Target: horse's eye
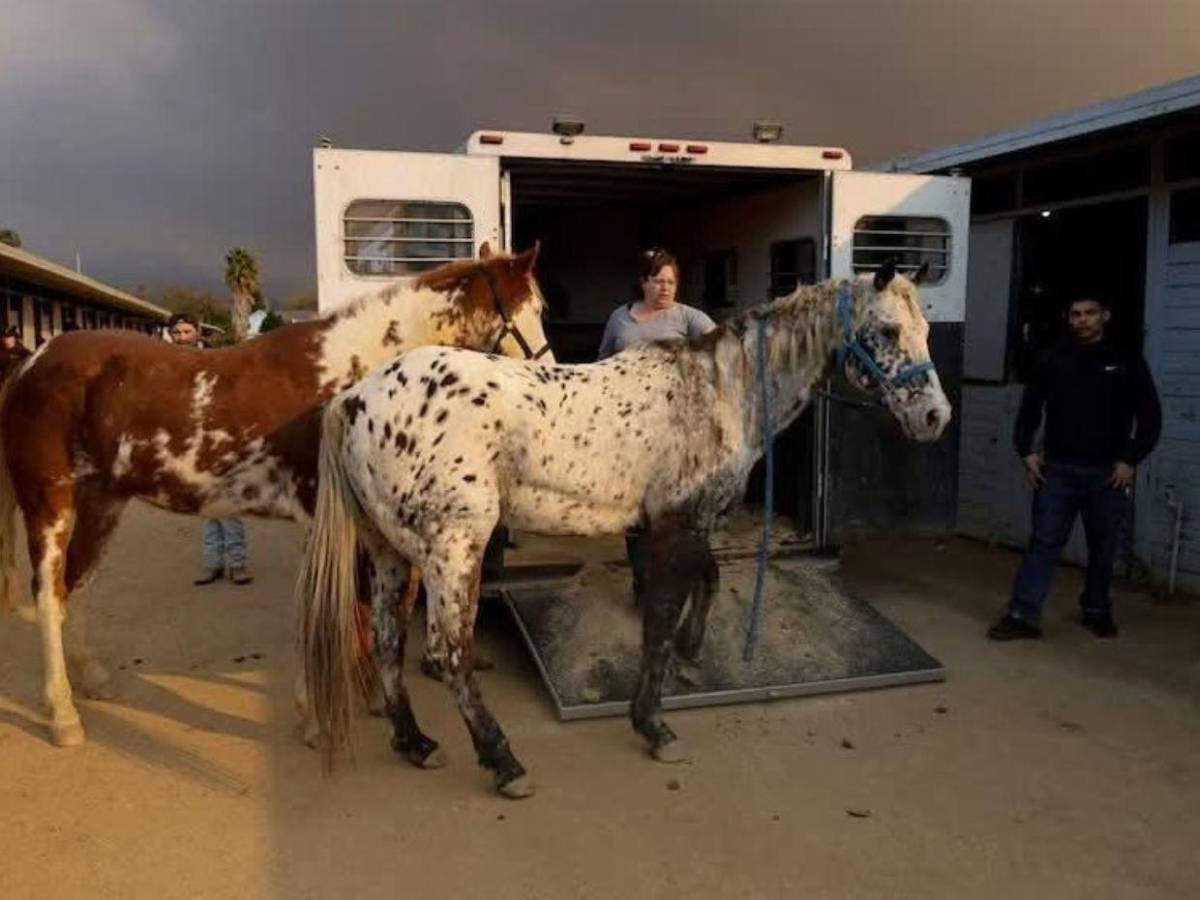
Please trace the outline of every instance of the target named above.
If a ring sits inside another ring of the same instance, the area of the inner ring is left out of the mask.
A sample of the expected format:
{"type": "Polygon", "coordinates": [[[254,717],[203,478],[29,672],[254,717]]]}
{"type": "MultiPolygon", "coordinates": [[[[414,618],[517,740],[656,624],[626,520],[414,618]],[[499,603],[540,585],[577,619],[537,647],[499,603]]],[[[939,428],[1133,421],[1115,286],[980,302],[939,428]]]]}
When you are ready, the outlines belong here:
{"type": "Polygon", "coordinates": [[[894,343],[898,341],[900,334],[900,329],[894,325],[885,325],[880,330],[881,337],[886,341],[894,343]]]}

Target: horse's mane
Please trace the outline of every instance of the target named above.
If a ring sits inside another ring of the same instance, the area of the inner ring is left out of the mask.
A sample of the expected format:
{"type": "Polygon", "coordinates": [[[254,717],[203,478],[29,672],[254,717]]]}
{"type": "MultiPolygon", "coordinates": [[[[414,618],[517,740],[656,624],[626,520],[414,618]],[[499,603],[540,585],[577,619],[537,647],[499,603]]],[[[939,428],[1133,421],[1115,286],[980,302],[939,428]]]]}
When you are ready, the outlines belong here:
{"type": "Polygon", "coordinates": [[[452,290],[465,286],[472,276],[493,258],[489,256],[488,260],[467,259],[443,264],[420,275],[415,282],[415,286],[419,288],[427,288],[440,292],[452,290]]]}
{"type": "MultiPolygon", "coordinates": [[[[672,357],[688,379],[699,376],[697,368],[709,372],[720,395],[733,388],[731,378],[741,384],[750,371],[754,347],[753,333],[760,319],[768,325],[766,338],[769,365],[790,367],[813,361],[815,356],[825,357],[835,315],[833,300],[843,281],[826,281],[810,285],[801,285],[790,294],[738,312],[704,335],[688,339],[671,338],[649,343],[672,357]]],[[[858,283],[851,281],[852,290],[858,291],[858,283]]]]}

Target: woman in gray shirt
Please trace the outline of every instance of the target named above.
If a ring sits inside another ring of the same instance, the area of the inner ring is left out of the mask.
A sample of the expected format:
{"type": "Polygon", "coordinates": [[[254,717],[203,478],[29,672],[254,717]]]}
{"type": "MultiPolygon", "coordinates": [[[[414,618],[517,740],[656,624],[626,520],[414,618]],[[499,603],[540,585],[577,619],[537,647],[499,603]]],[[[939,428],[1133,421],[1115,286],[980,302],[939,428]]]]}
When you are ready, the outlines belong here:
{"type": "Polygon", "coordinates": [[[598,352],[598,358],[602,359],[619,352],[634,344],[673,338],[696,338],[713,330],[716,326],[712,319],[700,310],[678,302],[676,298],[679,279],[679,267],[675,258],[667,251],[657,248],[642,253],[639,277],[640,298],[615,310],[608,320],[598,352]]]}
{"type": "MultiPolygon", "coordinates": [[[[656,247],[641,254],[639,281],[641,298],[617,308],[608,319],[597,357],[603,359],[636,344],[660,340],[699,337],[717,328],[713,320],[702,311],[676,301],[679,278],[679,266],[675,258],[665,250],[656,247]]],[[[644,580],[646,550],[644,533],[639,530],[632,530],[626,534],[627,555],[632,569],[634,598],[636,604],[641,593],[644,580]]]]}

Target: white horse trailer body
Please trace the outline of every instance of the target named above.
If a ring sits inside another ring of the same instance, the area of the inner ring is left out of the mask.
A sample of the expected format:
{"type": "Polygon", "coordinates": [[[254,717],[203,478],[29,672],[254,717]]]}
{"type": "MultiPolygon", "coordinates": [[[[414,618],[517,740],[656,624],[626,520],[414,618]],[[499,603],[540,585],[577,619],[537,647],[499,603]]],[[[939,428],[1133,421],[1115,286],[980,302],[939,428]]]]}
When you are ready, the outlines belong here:
{"type": "MultiPolygon", "coordinates": [[[[520,250],[541,241],[538,275],[550,307],[548,330],[560,361],[592,360],[611,310],[631,299],[638,252],[651,245],[669,248],[682,263],[680,298],[720,319],[732,311],[791,291],[797,283],[873,270],[884,258],[898,259],[902,271],[930,262],[932,276],[921,290],[936,362],[949,392],[957,395],[961,366],[969,212],[969,180],[951,177],[852,171],[849,153],[840,148],[670,139],[478,131],[455,153],[427,153],[320,148],[313,151],[319,306],[323,311],[376,288],[381,281],[412,277],[445,261],[474,256],[486,241],[494,248],[520,250]]],[[[903,444],[891,423],[859,409],[821,401],[786,446],[779,504],[799,517],[821,546],[835,541],[839,527],[851,532],[902,524],[908,530],[949,532],[954,525],[956,432],[936,450],[903,444]]]]}

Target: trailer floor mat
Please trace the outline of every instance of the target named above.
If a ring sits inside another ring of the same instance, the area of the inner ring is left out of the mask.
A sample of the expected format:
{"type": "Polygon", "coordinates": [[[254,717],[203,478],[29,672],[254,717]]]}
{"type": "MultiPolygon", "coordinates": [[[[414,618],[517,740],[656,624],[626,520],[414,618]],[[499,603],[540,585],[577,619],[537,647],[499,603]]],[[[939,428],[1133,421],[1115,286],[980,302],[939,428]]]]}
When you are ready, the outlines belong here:
{"type": "MultiPolygon", "coordinates": [[[[806,555],[775,556],[768,564],[759,637],[752,661],[742,662],[747,610],[753,590],[756,562],[753,558],[728,559],[721,564],[721,587],[713,603],[700,662],[696,667],[680,667],[669,679],[663,702],[666,709],[726,704],[944,680],[944,666],[866,602],[841,590],[831,562],[806,555]]],[[[587,564],[570,583],[507,588],[501,592],[538,666],[561,719],[566,720],[627,714],[640,663],[641,617],[633,602],[628,567],[617,562],[587,564]]]]}

